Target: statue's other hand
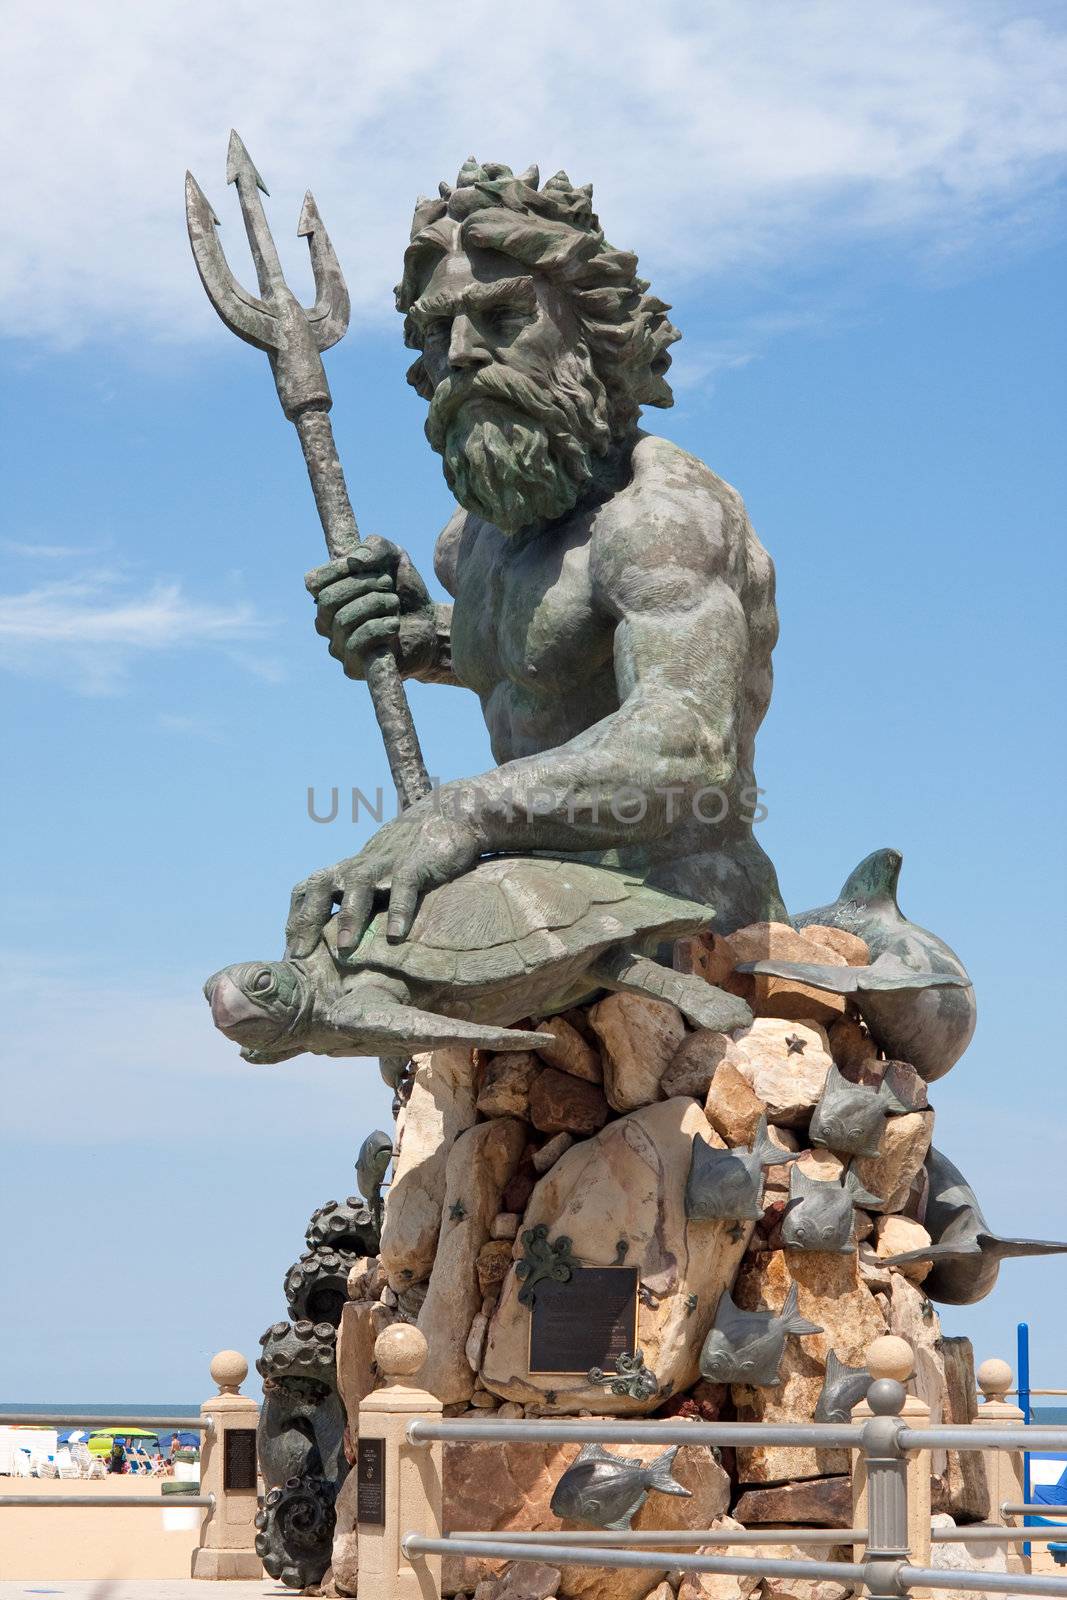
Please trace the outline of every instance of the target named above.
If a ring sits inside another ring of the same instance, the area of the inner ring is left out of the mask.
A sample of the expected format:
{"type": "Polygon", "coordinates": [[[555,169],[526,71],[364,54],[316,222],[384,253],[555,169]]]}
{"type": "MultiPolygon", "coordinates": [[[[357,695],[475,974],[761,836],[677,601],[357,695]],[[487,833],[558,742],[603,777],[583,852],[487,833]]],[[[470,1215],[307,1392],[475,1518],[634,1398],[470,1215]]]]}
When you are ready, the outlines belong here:
{"type": "Polygon", "coordinates": [[[412,673],[432,658],[436,641],[435,611],[424,583],[405,552],[387,540],[371,535],[350,554],[308,572],[304,581],[316,604],[316,631],[329,640],[329,653],[342,663],[346,675],[354,679],[364,679],[367,654],[384,644],[396,647],[403,673],[412,673]]]}
{"type": "Polygon", "coordinates": [[[335,904],[341,903],[337,921],[337,945],[340,956],[357,946],[374,913],[376,897],[389,887],[388,938],[400,941],[408,935],[422,892],[458,877],[475,863],[483,851],[472,824],[462,817],[441,814],[430,801],[419,803],[403,816],[384,825],[358,854],[311,875],[294,888],[286,930],[287,956],[308,956],[318,944],[335,904]]]}

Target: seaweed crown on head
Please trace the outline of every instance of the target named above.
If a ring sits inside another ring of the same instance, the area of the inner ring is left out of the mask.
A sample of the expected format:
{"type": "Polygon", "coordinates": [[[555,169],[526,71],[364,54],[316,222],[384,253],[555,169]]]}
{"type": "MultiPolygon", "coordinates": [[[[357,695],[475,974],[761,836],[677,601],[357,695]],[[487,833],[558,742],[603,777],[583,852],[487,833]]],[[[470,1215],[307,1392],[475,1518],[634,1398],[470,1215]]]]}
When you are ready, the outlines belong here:
{"type": "MultiPolygon", "coordinates": [[[[546,276],[568,297],[575,310],[596,371],[607,392],[612,432],[623,436],[635,427],[641,405],[671,407],[674,395],[665,378],[671,359],[667,348],[681,336],[666,315],[670,306],[649,292],[649,282],[637,276],[637,256],[609,245],[592,208],[592,184],[575,186],[562,170],[540,187],[536,165],[516,176],[505,164],[478,162],[473,156],[462,166],[454,186],[441,182],[438,196],[417,201],[402,279],[395,290],[397,310],[405,315],[405,343],[411,349],[421,349],[421,333],[408,311],[442,255],[469,246],[501,253],[546,276]]],[[[408,380],[426,400],[434,392],[420,356],[408,371],[408,380]]]]}

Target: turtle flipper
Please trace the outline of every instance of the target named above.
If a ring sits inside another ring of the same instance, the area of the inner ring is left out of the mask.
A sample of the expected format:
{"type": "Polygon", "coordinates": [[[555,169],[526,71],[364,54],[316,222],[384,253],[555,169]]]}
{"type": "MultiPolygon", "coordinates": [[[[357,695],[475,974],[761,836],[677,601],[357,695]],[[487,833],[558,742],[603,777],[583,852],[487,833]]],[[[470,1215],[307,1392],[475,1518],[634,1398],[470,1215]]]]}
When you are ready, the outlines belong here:
{"type": "Polygon", "coordinates": [[[742,999],[712,985],[701,978],[677,972],[649,958],[627,949],[608,952],[590,968],[590,975],[608,989],[642,995],[672,1003],[696,1026],[719,1032],[729,1032],[749,1026],[753,1020],[751,1010],[742,999]]]}
{"type": "Polygon", "coordinates": [[[497,1051],[529,1050],[545,1044],[546,1034],[485,1025],[446,1016],[401,1003],[389,995],[355,988],[338,1000],[328,1013],[327,1026],[358,1054],[395,1054],[402,1049],[410,1052],[449,1045],[469,1045],[497,1051]]]}

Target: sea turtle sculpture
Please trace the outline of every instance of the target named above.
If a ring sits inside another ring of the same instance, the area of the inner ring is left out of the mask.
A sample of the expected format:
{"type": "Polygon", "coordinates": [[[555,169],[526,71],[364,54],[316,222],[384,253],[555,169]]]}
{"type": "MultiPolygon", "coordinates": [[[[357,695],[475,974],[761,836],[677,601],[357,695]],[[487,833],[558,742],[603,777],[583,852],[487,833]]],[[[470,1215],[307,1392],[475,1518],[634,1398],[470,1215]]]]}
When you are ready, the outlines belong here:
{"type": "Polygon", "coordinates": [[[630,872],[543,855],[486,858],[464,876],[425,893],[407,940],[392,943],[386,936],[386,913],[375,915],[357,948],[338,961],[334,920],[310,957],[237,964],[218,972],[204,985],[216,1026],[243,1047],[246,1060],[277,1063],[305,1051],[332,1056],[366,1055],[466,1043],[496,1050],[521,1050],[545,1044],[544,1035],[509,1027],[515,1021],[553,1015],[582,1003],[604,989],[631,992],[674,1003],[693,1024],[724,1033],[750,1024],[752,1015],[744,1002],[693,976],[671,971],[650,956],[658,945],[706,927],[714,914],[706,907],[648,886],[630,872]]]}

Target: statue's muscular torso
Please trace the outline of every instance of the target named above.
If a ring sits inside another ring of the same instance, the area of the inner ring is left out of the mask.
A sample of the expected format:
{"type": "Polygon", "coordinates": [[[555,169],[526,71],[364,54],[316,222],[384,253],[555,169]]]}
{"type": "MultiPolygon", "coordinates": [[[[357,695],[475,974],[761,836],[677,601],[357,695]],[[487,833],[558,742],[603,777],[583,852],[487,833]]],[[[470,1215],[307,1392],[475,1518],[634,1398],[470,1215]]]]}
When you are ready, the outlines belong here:
{"type": "MultiPolygon", "coordinates": [[[[614,544],[633,540],[635,527],[657,558],[637,575],[645,607],[657,608],[656,584],[663,582],[663,614],[671,612],[670,571],[676,556],[690,569],[706,548],[708,586],[721,582],[736,596],[745,624],[736,717],[734,762],[725,782],[709,772],[708,785],[720,783],[729,813],[720,821],[695,817],[690,796],[678,802],[676,819],[662,836],[608,854],[665,886],[723,908],[729,926],[783,913],[773,866],[752,837],[751,818],[757,806],[753,768],[754,737],[771,697],[771,654],[777,635],[773,564],[752,531],[739,495],[702,463],[665,440],[641,435],[633,449],[630,480],[607,499],[538,533],[508,537],[474,514],[458,511],[439,538],[435,563],[439,579],[454,598],[451,622],[452,667],[456,680],[478,693],[498,764],[555,750],[620,709],[616,635],[620,620],[598,592],[597,571],[614,544]]],[[[680,693],[715,696],[718,689],[697,652],[680,693]]],[[[705,817],[716,818],[723,804],[711,795],[699,802],[705,817]]]]}

